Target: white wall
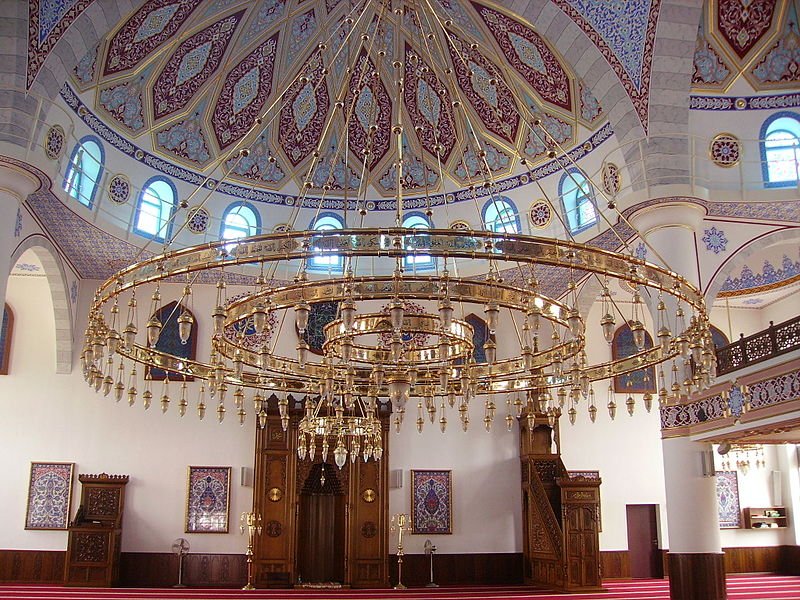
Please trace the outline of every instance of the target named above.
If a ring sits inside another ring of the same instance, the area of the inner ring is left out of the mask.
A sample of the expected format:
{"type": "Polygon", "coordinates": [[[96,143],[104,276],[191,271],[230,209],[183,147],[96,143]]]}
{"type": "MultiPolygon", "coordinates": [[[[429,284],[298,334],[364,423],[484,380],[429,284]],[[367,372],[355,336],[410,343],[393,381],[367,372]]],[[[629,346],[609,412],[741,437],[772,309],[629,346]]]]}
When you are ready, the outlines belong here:
{"type": "MultiPolygon", "coordinates": [[[[11,358],[11,376],[0,377],[1,438],[0,466],[7,478],[0,490],[0,505],[4,510],[3,526],[0,530],[0,548],[37,549],[65,549],[67,538],[65,531],[24,531],[30,461],[63,461],[76,463],[76,473],[130,474],[131,480],[127,487],[123,537],[123,551],[168,551],[173,538],[188,537],[193,551],[242,553],[247,545],[238,530],[238,516],[252,505],[251,489],[239,486],[239,466],[253,466],[253,420],[242,429],[231,419],[218,425],[212,412],[202,423],[190,412],[179,425],[174,403],[168,415],[161,415],[157,403],[144,412],[140,402],[132,408],[89,390],[77,365],[69,376],[53,374],[55,340],[52,304],[45,278],[11,278],[6,299],[16,312],[11,358]],[[187,465],[233,466],[229,533],[225,535],[186,535],[184,529],[187,465]]],[[[76,476],[73,492],[72,515],[77,509],[79,487],[76,476]]],[[[90,288],[79,303],[85,308],[91,293],[90,288]]],[[[154,393],[160,395],[160,382],[154,393]]],[[[172,388],[173,399],[178,389],[172,388]]],[[[85,322],[78,325],[81,332],[85,322]]]]}
{"type": "MultiPolygon", "coordinates": [[[[176,413],[177,386],[172,385],[173,406],[162,416],[155,401],[149,411],[143,411],[140,398],[133,408],[88,389],[76,364],[71,375],[53,374],[54,328],[50,296],[45,278],[11,278],[7,296],[16,316],[11,361],[11,376],[0,377],[0,465],[8,475],[0,490],[0,504],[4,509],[4,525],[0,530],[0,548],[64,549],[67,533],[23,530],[30,461],[75,461],[77,473],[129,474],[123,541],[124,551],[165,552],[175,537],[189,537],[193,551],[243,553],[246,541],[238,534],[238,515],[251,506],[251,488],[240,487],[239,466],[253,466],[253,418],[241,429],[230,411],[224,424],[217,424],[212,407],[201,423],[194,414],[198,383],[191,384],[190,410],[181,421],[176,413]],[[187,465],[233,466],[230,531],[227,535],[184,534],[187,465]]],[[[456,411],[448,411],[448,433],[443,435],[428,421],[422,435],[415,431],[416,406],[409,406],[402,432],[390,434],[389,468],[404,471],[404,487],[390,491],[390,513],[410,512],[410,469],[451,469],[453,478],[453,534],[431,537],[441,553],[516,552],[522,550],[518,433],[505,431],[505,398],[497,397],[497,418],[492,432],[484,431],[482,402],[472,404],[470,432],[462,433],[456,411]]],[[[659,504],[662,547],[668,547],[661,444],[657,408],[647,415],[638,396],[634,417],[627,416],[622,395],[617,396],[617,420],[611,424],[606,408],[605,385],[597,385],[598,423],[589,424],[586,401],[580,401],[577,424],[571,427],[565,415],[561,426],[563,461],[569,470],[599,470],[603,481],[601,488],[603,530],[600,540],[602,550],[627,549],[625,504],[659,504]]],[[[195,286],[194,305],[201,341],[209,336],[211,307],[214,303],[213,286],[195,286]]],[[[723,532],[723,545],[766,545],[779,542],[779,533],[768,531],[723,532]]],[[[742,506],[766,504],[760,474],[754,472],[740,479],[742,506]]],[[[96,282],[84,282],[79,302],[77,332],[84,330],[86,309],[96,282]]],[[[409,536],[405,551],[418,554],[428,536],[409,536]]],[[[588,348],[590,361],[600,360],[610,352],[604,343],[588,348]]],[[[181,287],[162,285],[164,303],[177,298],[181,287]]],[[[589,327],[599,327],[599,310],[595,306],[587,321],[589,327]]],[[[140,296],[140,322],[147,318],[147,295],[140,296]]],[[[284,335],[280,344],[294,344],[293,335],[284,335]]],[[[83,341],[80,333],[76,338],[77,349],[83,341]]],[[[159,397],[160,382],[152,390],[159,397]]]]}

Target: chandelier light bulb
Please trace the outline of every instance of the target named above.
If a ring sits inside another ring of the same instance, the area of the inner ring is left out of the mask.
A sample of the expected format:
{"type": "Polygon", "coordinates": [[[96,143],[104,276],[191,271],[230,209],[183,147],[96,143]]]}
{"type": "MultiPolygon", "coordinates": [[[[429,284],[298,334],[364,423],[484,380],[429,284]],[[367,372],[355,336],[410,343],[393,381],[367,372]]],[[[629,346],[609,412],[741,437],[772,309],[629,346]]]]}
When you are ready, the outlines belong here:
{"type": "Polygon", "coordinates": [[[488,364],[493,364],[496,360],[496,344],[491,340],[487,340],[484,344],[484,348],[488,364]]]}
{"type": "Polygon", "coordinates": [[[108,397],[113,387],[114,383],[113,378],[109,375],[107,375],[103,378],[102,383],[103,395],[108,397]]]}
{"type": "Polygon", "coordinates": [[[395,297],[390,304],[389,310],[391,325],[394,330],[398,332],[402,329],[404,316],[404,304],[402,300],[396,297],[395,297]]]}
{"type": "Polygon", "coordinates": [[[194,323],[194,319],[190,313],[185,309],[179,316],[177,320],[178,326],[179,338],[182,344],[188,343],[191,335],[192,327],[194,323]]]}
{"type": "Polygon", "coordinates": [[[596,421],[597,413],[597,408],[594,404],[590,404],[589,408],[588,409],[590,420],[593,423],[597,422],[596,421]]]}
{"type": "Polygon", "coordinates": [[[222,335],[223,331],[224,323],[227,316],[227,310],[222,306],[218,304],[212,312],[212,319],[214,335],[218,336],[222,335]]]}
{"type": "Polygon", "coordinates": [[[267,316],[266,308],[263,302],[258,302],[255,307],[252,314],[254,330],[258,335],[263,334],[266,328],[267,322],[267,316]]]}
{"type": "Polygon", "coordinates": [[[143,405],[145,410],[149,409],[151,405],[153,394],[149,389],[145,389],[142,395],[143,405]]]}
{"type": "Polygon", "coordinates": [[[625,403],[627,408],[628,414],[631,416],[633,416],[635,408],[635,401],[632,395],[628,395],[628,396],[625,403]]]}
{"type": "Polygon", "coordinates": [[[305,340],[301,339],[296,348],[297,350],[298,361],[300,369],[305,369],[308,353],[309,347],[305,340]]]}
{"type": "Polygon", "coordinates": [[[643,351],[645,347],[646,338],[644,325],[640,320],[635,320],[630,323],[630,327],[633,337],[634,343],[636,347],[639,352],[643,351]]]}
{"type": "Polygon", "coordinates": [[[610,400],[607,405],[609,415],[612,421],[615,419],[617,407],[616,403],[614,400],[610,400]]]}
{"type": "Polygon", "coordinates": [[[310,309],[310,305],[305,301],[301,301],[295,308],[295,317],[297,329],[301,335],[304,334],[307,328],[308,324],[310,309]]]}
{"type": "Polygon", "coordinates": [[[490,334],[494,334],[497,328],[499,315],[499,309],[498,305],[496,301],[492,300],[485,306],[484,311],[486,319],[488,329],[490,334]]]}
{"type": "Polygon", "coordinates": [[[583,322],[577,308],[571,308],[568,314],[567,320],[570,331],[575,338],[578,338],[583,332],[583,322]]]}
{"type": "Polygon", "coordinates": [[[527,314],[533,330],[538,331],[540,327],[541,317],[542,312],[540,307],[536,304],[534,300],[527,314]]]}
{"type": "Polygon", "coordinates": [[[110,329],[106,337],[106,345],[108,349],[109,355],[113,355],[117,352],[119,345],[121,341],[121,337],[119,333],[114,329],[110,329]]]}
{"type": "Polygon", "coordinates": [[[653,396],[650,392],[646,392],[643,396],[643,402],[647,413],[650,413],[652,408],[653,402],[653,396]]]}
{"type": "Polygon", "coordinates": [[[355,321],[356,307],[355,303],[352,298],[348,298],[342,302],[340,309],[340,314],[345,331],[350,331],[353,327],[355,321]]]}
{"type": "Polygon", "coordinates": [[[136,326],[132,323],[129,323],[126,327],[123,332],[123,338],[125,346],[129,350],[133,348],[135,342],[135,338],[138,331],[136,326]]]}
{"type": "Polygon", "coordinates": [[[602,329],[603,335],[607,343],[612,344],[615,328],[615,320],[614,316],[610,313],[606,313],[601,319],[600,323],[602,329]]]}
{"type": "Polygon", "coordinates": [[[451,302],[448,298],[444,298],[439,302],[438,309],[441,328],[446,331],[450,330],[452,326],[453,314],[454,310],[451,302]]]}

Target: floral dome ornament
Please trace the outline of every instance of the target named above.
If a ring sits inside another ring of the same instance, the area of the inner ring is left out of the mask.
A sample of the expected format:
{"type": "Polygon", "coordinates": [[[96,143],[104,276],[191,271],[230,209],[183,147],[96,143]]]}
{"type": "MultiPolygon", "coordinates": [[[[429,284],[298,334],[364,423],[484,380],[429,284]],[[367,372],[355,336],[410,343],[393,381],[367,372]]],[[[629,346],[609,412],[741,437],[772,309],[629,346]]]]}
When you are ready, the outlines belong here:
{"type": "Polygon", "coordinates": [[[116,174],[108,181],[108,195],[110,200],[117,205],[121,205],[127,203],[130,197],[131,191],[131,184],[129,179],[123,174],[116,174]]]}
{"type": "Polygon", "coordinates": [[[707,251],[713,251],[715,255],[725,251],[728,241],[723,230],[718,230],[713,226],[709,229],[704,230],[704,236],[701,240],[705,243],[707,251]]]}
{"type": "Polygon", "coordinates": [[[709,156],[716,165],[725,168],[735,167],[740,161],[742,152],[741,144],[738,138],[732,134],[728,133],[720,133],[712,139],[709,149],[709,156]]]}

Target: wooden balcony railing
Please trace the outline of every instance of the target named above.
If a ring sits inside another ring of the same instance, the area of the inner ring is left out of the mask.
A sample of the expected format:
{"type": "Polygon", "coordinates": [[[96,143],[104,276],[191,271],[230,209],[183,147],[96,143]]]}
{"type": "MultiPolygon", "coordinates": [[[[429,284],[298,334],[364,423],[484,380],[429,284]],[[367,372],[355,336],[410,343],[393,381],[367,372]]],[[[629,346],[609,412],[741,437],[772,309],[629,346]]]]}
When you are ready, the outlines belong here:
{"type": "Polygon", "coordinates": [[[770,320],[770,327],[745,338],[742,333],[739,340],[716,350],[717,362],[717,375],[722,375],[781,355],[800,348],[800,316],[792,318],[775,326],[770,320]]]}

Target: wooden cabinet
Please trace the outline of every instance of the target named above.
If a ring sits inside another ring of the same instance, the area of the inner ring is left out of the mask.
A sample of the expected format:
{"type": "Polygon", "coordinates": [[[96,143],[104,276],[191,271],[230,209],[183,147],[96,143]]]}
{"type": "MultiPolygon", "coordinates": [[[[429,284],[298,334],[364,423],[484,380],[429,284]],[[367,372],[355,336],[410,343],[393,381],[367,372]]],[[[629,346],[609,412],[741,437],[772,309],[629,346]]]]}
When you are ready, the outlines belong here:
{"type": "Polygon", "coordinates": [[[129,480],[128,476],[108,475],[104,473],[99,475],[79,475],[79,480],[82,486],[80,507],[74,521],[70,524],[65,566],[64,585],[87,586],[110,587],[118,583],[121,546],[121,536],[125,486],[129,480]]]}
{"type": "Polygon", "coordinates": [[[788,525],[788,519],[785,507],[774,506],[772,507],[747,507],[743,509],[744,523],[744,527],[748,529],[767,529],[786,528],[788,525]]]}

